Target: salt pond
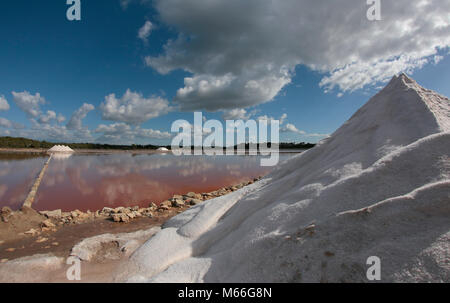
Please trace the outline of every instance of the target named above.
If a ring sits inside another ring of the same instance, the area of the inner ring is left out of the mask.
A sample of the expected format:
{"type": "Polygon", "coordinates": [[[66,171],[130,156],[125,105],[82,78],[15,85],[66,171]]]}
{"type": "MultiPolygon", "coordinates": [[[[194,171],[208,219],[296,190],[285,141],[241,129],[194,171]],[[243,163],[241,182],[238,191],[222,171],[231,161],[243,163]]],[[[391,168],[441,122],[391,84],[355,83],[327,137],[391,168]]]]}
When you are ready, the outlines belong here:
{"type": "MultiPolygon", "coordinates": [[[[266,174],[274,168],[260,166],[260,156],[174,156],[170,154],[148,154],[112,153],[110,154],[82,154],[66,155],[62,157],[53,157],[40,186],[32,208],[39,210],[47,210],[60,209],[67,211],[77,209],[84,211],[101,209],[105,206],[111,207],[124,206],[147,206],[151,202],[159,203],[176,194],[181,194],[189,192],[208,192],[266,174]]],[[[46,154],[10,154],[0,153],[0,206],[8,206],[14,209],[19,209],[24,201],[33,182],[47,159],[46,154]]],[[[297,153],[280,153],[280,162],[296,154],[297,153]]]]}

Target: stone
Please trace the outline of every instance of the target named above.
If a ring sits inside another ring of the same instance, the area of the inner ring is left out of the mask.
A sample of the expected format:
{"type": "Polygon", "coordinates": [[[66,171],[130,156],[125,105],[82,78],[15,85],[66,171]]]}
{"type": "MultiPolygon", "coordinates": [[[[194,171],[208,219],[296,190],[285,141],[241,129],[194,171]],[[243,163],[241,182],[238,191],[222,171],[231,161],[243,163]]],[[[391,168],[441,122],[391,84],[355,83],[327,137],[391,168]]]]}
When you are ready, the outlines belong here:
{"type": "Polygon", "coordinates": [[[62,214],[61,208],[57,210],[49,211],[43,211],[39,212],[40,214],[52,219],[57,219],[61,218],[62,214]]]}
{"type": "Polygon", "coordinates": [[[164,206],[170,208],[172,206],[172,202],[167,200],[165,201],[163,201],[160,205],[160,207],[164,206]]]}
{"type": "Polygon", "coordinates": [[[10,207],[6,206],[2,208],[1,211],[2,214],[8,214],[12,213],[12,209],[10,207]]]}
{"type": "Polygon", "coordinates": [[[128,223],[130,220],[129,216],[126,214],[120,213],[118,214],[113,214],[111,215],[114,222],[119,222],[128,223]]]}
{"type": "Polygon", "coordinates": [[[139,206],[135,206],[130,209],[133,211],[138,211],[139,210],[139,206]]]}
{"type": "Polygon", "coordinates": [[[192,192],[190,192],[186,194],[186,197],[193,198],[197,197],[196,196],[196,193],[192,192]]]}
{"type": "Polygon", "coordinates": [[[193,199],[190,201],[190,205],[197,205],[203,202],[202,200],[197,199],[193,199]]]}
{"type": "Polygon", "coordinates": [[[177,207],[179,208],[184,206],[185,204],[183,200],[179,199],[176,199],[172,201],[172,205],[173,207],[177,207]]]}
{"type": "Polygon", "coordinates": [[[8,252],[14,252],[15,250],[15,248],[9,248],[4,251],[8,252]]]}
{"type": "Polygon", "coordinates": [[[101,212],[101,213],[108,214],[112,213],[114,210],[114,209],[108,207],[104,207],[101,212]]]}
{"type": "Polygon", "coordinates": [[[178,199],[182,200],[180,199],[183,199],[183,196],[179,195],[174,195],[172,199],[173,200],[178,199]]]}
{"type": "Polygon", "coordinates": [[[52,228],[50,227],[55,227],[55,223],[54,225],[53,222],[49,219],[46,220],[41,223],[43,227],[52,228]]]}
{"type": "Polygon", "coordinates": [[[33,229],[27,230],[29,231],[24,232],[24,234],[29,235],[34,235],[38,233],[38,231],[32,228],[33,229]]]}
{"type": "Polygon", "coordinates": [[[39,238],[34,242],[38,243],[42,243],[48,241],[48,238],[42,237],[39,238]]]}
{"type": "Polygon", "coordinates": [[[149,205],[150,208],[157,209],[158,206],[154,203],[152,201],[149,205]]]}
{"type": "Polygon", "coordinates": [[[161,211],[165,210],[169,210],[170,208],[168,206],[164,205],[160,205],[159,209],[157,209],[161,211]]]}

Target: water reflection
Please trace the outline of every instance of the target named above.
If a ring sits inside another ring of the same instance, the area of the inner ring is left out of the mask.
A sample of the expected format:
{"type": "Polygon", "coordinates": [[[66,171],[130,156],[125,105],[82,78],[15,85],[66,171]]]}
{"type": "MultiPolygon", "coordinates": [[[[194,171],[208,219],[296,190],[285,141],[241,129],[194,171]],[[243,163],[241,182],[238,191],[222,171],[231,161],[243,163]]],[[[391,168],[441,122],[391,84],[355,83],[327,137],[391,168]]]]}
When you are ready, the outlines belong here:
{"type": "MultiPolygon", "coordinates": [[[[140,205],[145,207],[151,202],[159,203],[176,194],[182,194],[190,191],[199,192],[206,192],[237,183],[268,173],[272,168],[260,167],[260,156],[184,156],[176,157],[169,153],[143,154],[117,153],[119,154],[97,154],[91,155],[75,154],[68,157],[57,157],[53,156],[35,200],[33,207],[39,210],[48,210],[57,209],[70,210],[79,209],[83,211],[100,209],[105,206],[111,207],[140,205]]],[[[22,172],[15,178],[15,182],[3,183],[4,177],[0,177],[0,185],[0,201],[7,201],[11,204],[17,203],[18,196],[13,199],[9,195],[6,200],[2,199],[10,190],[10,186],[23,193],[25,197],[33,179],[39,172],[46,158],[42,158],[34,163],[27,163],[13,169],[22,172]]],[[[12,161],[0,161],[1,173],[10,165],[12,161]]],[[[280,154],[281,159],[289,157],[294,154],[280,154]]]]}

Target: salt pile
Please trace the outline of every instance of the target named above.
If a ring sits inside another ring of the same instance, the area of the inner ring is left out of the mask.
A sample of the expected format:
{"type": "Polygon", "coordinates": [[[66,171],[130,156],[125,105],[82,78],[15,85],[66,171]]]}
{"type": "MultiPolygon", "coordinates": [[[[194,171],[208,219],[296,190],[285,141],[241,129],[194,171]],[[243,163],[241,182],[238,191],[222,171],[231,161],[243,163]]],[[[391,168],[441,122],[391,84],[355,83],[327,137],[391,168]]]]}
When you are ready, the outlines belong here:
{"type": "Polygon", "coordinates": [[[67,146],[61,145],[56,145],[49,149],[48,152],[53,153],[73,153],[74,151],[74,150],[67,146]]]}
{"type": "Polygon", "coordinates": [[[136,251],[125,268],[125,274],[116,277],[118,281],[151,282],[368,282],[366,276],[368,256],[378,256],[381,261],[381,282],[450,282],[450,100],[420,86],[404,74],[396,77],[331,136],[312,149],[293,158],[259,182],[228,195],[207,201],[171,219],[162,230],[136,251]]]}

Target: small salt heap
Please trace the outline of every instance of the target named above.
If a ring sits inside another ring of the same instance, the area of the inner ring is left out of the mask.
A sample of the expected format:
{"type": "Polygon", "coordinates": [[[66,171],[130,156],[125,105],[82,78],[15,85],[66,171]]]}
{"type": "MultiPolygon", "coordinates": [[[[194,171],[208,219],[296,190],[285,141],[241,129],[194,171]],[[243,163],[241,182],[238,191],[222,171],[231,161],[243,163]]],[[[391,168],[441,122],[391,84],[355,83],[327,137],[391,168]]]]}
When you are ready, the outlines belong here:
{"type": "Polygon", "coordinates": [[[61,145],[56,145],[47,151],[50,153],[73,153],[74,151],[74,150],[67,146],[61,145]]]}

